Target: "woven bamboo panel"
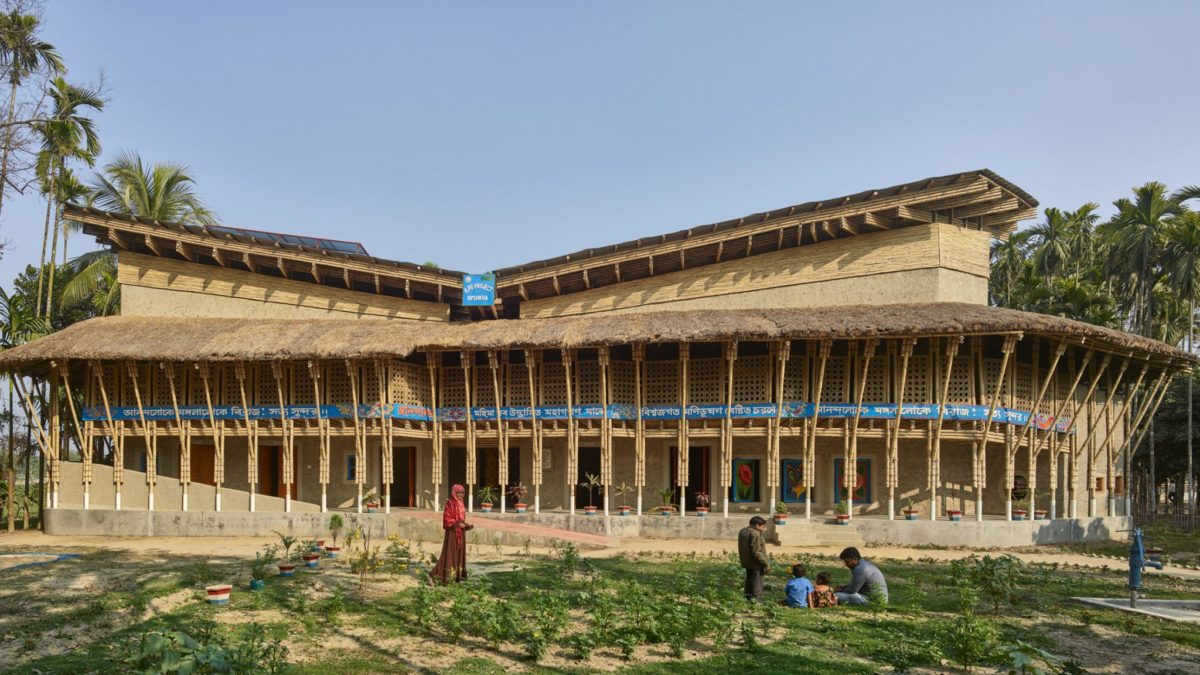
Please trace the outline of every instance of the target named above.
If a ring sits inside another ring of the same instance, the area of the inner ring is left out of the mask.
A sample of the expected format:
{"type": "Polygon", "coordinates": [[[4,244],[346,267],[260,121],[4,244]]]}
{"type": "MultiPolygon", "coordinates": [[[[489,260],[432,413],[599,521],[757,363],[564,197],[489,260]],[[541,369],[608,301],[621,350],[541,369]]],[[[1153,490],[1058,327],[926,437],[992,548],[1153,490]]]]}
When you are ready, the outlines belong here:
{"type": "Polygon", "coordinates": [[[542,364],[539,374],[540,378],[538,389],[542,405],[565,405],[567,401],[567,396],[564,365],[560,362],[547,362],[542,364]]]}
{"type": "Polygon", "coordinates": [[[969,354],[960,352],[954,360],[949,382],[949,393],[948,402],[962,404],[975,404],[975,397],[971,386],[972,382],[971,372],[972,360],[969,354]]]}
{"type": "MultiPolygon", "coordinates": [[[[457,367],[447,367],[441,369],[441,379],[439,388],[441,401],[438,405],[449,407],[466,405],[465,392],[465,378],[463,370],[457,367]]],[[[393,371],[393,385],[395,382],[395,371],[393,371]]]]}
{"type": "MultiPolygon", "coordinates": [[[[241,405],[240,384],[237,375],[236,366],[232,364],[228,364],[220,367],[222,384],[221,403],[224,405],[241,405]]],[[[249,396],[253,390],[252,385],[252,379],[253,370],[248,368],[245,374],[246,379],[247,395],[249,396]]]]}
{"type": "MultiPolygon", "coordinates": [[[[431,403],[429,377],[427,368],[421,365],[404,361],[394,360],[389,363],[389,383],[391,402],[412,405],[427,405],[431,403]]],[[[443,369],[443,387],[448,372],[455,371],[460,385],[459,399],[461,399],[461,387],[462,375],[460,369],[443,369]]]]}
{"type": "Polygon", "coordinates": [[[354,399],[353,384],[343,362],[335,362],[328,365],[324,370],[321,392],[326,404],[344,404],[351,403],[354,399]]]}
{"type": "Polygon", "coordinates": [[[914,355],[910,357],[907,375],[905,379],[904,394],[903,398],[905,403],[916,403],[933,401],[930,391],[930,359],[928,355],[914,355]]]}
{"type": "Polygon", "coordinates": [[[806,388],[807,373],[805,371],[805,357],[796,356],[789,359],[785,372],[783,397],[785,401],[803,401],[807,399],[808,395],[806,388]]]}
{"type": "Polygon", "coordinates": [[[579,404],[598,404],[602,402],[599,361],[578,361],[573,374],[576,382],[576,393],[574,403],[579,404]]]}
{"type": "Polygon", "coordinates": [[[291,364],[291,382],[290,403],[294,405],[312,405],[314,401],[314,385],[306,362],[296,362],[291,364]]]}
{"type": "MultiPolygon", "coordinates": [[[[153,387],[152,404],[156,406],[172,406],[171,384],[167,376],[167,370],[173,372],[176,389],[183,380],[184,369],[181,364],[173,363],[167,363],[165,369],[156,365],[153,369],[153,387]]],[[[249,396],[252,391],[248,391],[249,396]]]]}
{"type": "MultiPolygon", "coordinates": [[[[733,403],[744,403],[767,402],[773,400],[771,389],[772,374],[770,357],[765,355],[739,358],[734,361],[733,403]]],[[[791,369],[792,363],[789,363],[787,368],[791,369]]],[[[791,373],[785,373],[785,378],[791,373]]]]}
{"type": "MultiPolygon", "coordinates": [[[[199,369],[191,366],[186,368],[187,376],[186,399],[187,405],[203,406],[207,405],[205,382],[199,369]]],[[[210,372],[210,380],[212,376],[210,372]]]]}
{"type": "Polygon", "coordinates": [[[518,364],[510,363],[506,367],[506,405],[513,406],[530,406],[529,375],[525,363],[518,364]]]}
{"type": "Polygon", "coordinates": [[[678,404],[680,401],[678,389],[678,362],[670,360],[662,361],[647,361],[645,365],[646,373],[644,388],[644,395],[648,405],[663,405],[678,404]]]}
{"type": "Polygon", "coordinates": [[[1016,364],[1014,373],[1016,377],[1014,393],[1017,408],[1024,410],[1030,410],[1033,405],[1033,400],[1036,394],[1033,383],[1034,377],[1034,371],[1031,364],[1016,364]]]}
{"type": "Polygon", "coordinates": [[[612,403],[631,405],[636,404],[636,398],[635,363],[628,361],[613,361],[610,366],[611,388],[612,403]]]}
{"type": "Polygon", "coordinates": [[[841,356],[830,356],[827,361],[821,399],[827,402],[843,402],[849,399],[848,391],[849,379],[847,371],[847,357],[841,356]]]}
{"type": "MultiPolygon", "coordinates": [[[[385,394],[380,388],[380,380],[375,362],[370,361],[362,363],[359,372],[360,402],[371,404],[376,403],[382,403],[385,398],[385,394]]],[[[385,459],[389,453],[384,453],[385,459]]],[[[425,375],[423,368],[421,375],[425,375]]]]}
{"type": "Polygon", "coordinates": [[[473,405],[478,406],[494,407],[496,403],[495,390],[492,373],[490,366],[477,366],[472,369],[473,377],[471,394],[473,399],[473,405]]]}
{"type": "MultiPolygon", "coordinates": [[[[133,383],[130,379],[130,370],[122,364],[119,370],[123,384],[119,406],[135,407],[137,402],[133,383]]],[[[147,397],[148,389],[148,368],[146,364],[139,363],[134,365],[134,376],[138,378],[137,387],[142,399],[143,405],[150,405],[147,397]]]]}
{"type": "Polygon", "coordinates": [[[706,404],[718,404],[723,402],[725,388],[721,376],[722,372],[721,359],[717,358],[690,360],[688,367],[688,399],[689,403],[706,404]]]}
{"type": "Polygon", "coordinates": [[[890,400],[890,390],[889,365],[887,355],[880,349],[873,358],[868,368],[863,401],[868,402],[885,402],[890,400]]]}
{"type": "MultiPolygon", "coordinates": [[[[258,405],[278,405],[278,386],[270,363],[259,363],[256,369],[253,388],[247,390],[247,396],[254,395],[258,405]]],[[[283,389],[287,392],[287,384],[285,380],[283,389]]]]}
{"type": "MultiPolygon", "coordinates": [[[[1001,369],[1002,363],[1002,359],[990,359],[984,358],[984,364],[985,398],[989,403],[996,390],[997,383],[999,382],[1002,375],[1001,369]]],[[[1004,405],[1007,388],[1006,384],[1006,389],[1001,391],[1001,398],[998,404],[1004,405]]]]}

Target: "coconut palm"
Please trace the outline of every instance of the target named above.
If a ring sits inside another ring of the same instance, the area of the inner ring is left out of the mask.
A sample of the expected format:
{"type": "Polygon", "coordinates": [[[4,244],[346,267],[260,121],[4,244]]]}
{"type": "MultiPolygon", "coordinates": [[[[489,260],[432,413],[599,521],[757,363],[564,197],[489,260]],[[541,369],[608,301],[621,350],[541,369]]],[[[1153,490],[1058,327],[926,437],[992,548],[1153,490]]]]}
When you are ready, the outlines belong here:
{"type": "MultiPolygon", "coordinates": [[[[147,165],[135,154],[125,154],[108,164],[92,183],[89,198],[96,207],[109,211],[171,222],[202,224],[215,223],[214,216],[194,191],[194,182],[186,166],[171,163],[147,165]]],[[[64,306],[89,298],[96,312],[101,315],[117,313],[120,301],[119,286],[116,282],[117,266],[115,254],[107,250],[97,250],[76,257],[67,265],[69,278],[62,291],[60,302],[64,306]]]]}
{"type": "MultiPolygon", "coordinates": [[[[6,350],[43,335],[49,332],[45,320],[37,316],[30,304],[27,296],[18,292],[10,294],[0,287],[0,350],[6,350]]],[[[9,409],[8,450],[7,476],[10,489],[6,498],[7,526],[9,532],[13,531],[15,527],[13,491],[15,487],[15,458],[14,454],[15,442],[14,419],[14,382],[10,373],[8,385],[9,409]]]]}
{"type": "Polygon", "coordinates": [[[6,72],[10,87],[10,93],[6,118],[3,147],[0,151],[0,211],[3,205],[3,197],[7,186],[10,156],[14,142],[17,93],[23,82],[31,76],[41,72],[52,74],[59,74],[65,72],[63,61],[53,45],[38,38],[39,19],[35,16],[15,10],[0,16],[0,68],[6,72]]]}
{"type": "Polygon", "coordinates": [[[1052,279],[1063,272],[1072,252],[1072,223],[1063,212],[1056,208],[1051,207],[1044,210],[1045,220],[1032,226],[1028,231],[1033,241],[1034,250],[1032,258],[1032,262],[1037,272],[1042,275],[1047,284],[1051,283],[1052,279]]]}
{"type": "Polygon", "coordinates": [[[1179,203],[1168,194],[1166,186],[1159,182],[1150,182],[1133,190],[1134,199],[1120,199],[1114,202],[1117,212],[1109,222],[1102,226],[1102,230],[1112,243],[1114,255],[1112,261],[1114,269],[1129,271],[1133,276],[1131,329],[1145,336],[1151,328],[1152,292],[1161,273],[1155,268],[1163,249],[1163,233],[1169,220],[1180,213],[1179,203]]]}
{"type": "MultiPolygon", "coordinates": [[[[1171,286],[1188,301],[1187,351],[1193,354],[1196,301],[1200,288],[1200,213],[1188,211],[1173,219],[1168,233],[1167,256],[1167,271],[1171,286]]],[[[1191,514],[1195,515],[1196,504],[1195,481],[1193,470],[1193,377],[1187,377],[1187,425],[1186,448],[1187,455],[1186,494],[1190,496],[1191,514]]]]}
{"type": "Polygon", "coordinates": [[[992,243],[990,252],[991,266],[991,277],[989,285],[995,302],[1002,306],[1013,307],[1014,287],[1025,265],[1030,232],[1026,231],[1013,232],[1005,239],[999,239],[992,243]]]}
{"type": "Polygon", "coordinates": [[[51,116],[35,124],[35,128],[40,136],[42,149],[38,157],[38,173],[47,202],[47,210],[44,228],[36,310],[41,316],[42,312],[43,285],[47,240],[52,238],[49,272],[51,293],[46,294],[45,316],[49,316],[59,228],[58,210],[61,198],[65,196],[59,187],[69,160],[80,160],[91,166],[100,152],[100,142],[93,120],[82,113],[89,109],[99,111],[105,106],[99,92],[71,84],[61,77],[52,79],[48,91],[52,104],[51,116]],[[52,215],[54,224],[51,238],[51,225],[52,215]]]}

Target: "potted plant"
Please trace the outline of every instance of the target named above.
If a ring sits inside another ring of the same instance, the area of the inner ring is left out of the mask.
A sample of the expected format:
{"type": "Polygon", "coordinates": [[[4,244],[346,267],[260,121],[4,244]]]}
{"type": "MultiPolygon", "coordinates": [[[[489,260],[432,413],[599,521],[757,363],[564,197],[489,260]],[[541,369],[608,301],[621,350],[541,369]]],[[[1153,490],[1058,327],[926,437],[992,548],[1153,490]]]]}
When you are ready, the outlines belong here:
{"type": "Polygon", "coordinates": [[[912,521],[918,520],[918,511],[915,507],[911,499],[907,499],[906,502],[906,508],[902,510],[905,520],[912,521]]]}
{"type": "Polygon", "coordinates": [[[228,584],[220,584],[206,587],[207,600],[208,604],[215,605],[227,605],[232,591],[232,585],[228,584]]]}
{"type": "Polygon", "coordinates": [[[946,512],[948,517],[950,521],[961,521],[963,513],[961,509],[948,508],[946,512]]]}
{"type": "Polygon", "coordinates": [[[256,553],[256,558],[251,564],[251,577],[250,586],[252,590],[262,590],[265,586],[265,579],[269,574],[271,567],[277,561],[278,546],[272,544],[265,547],[262,553],[256,553]]]}
{"type": "Polygon", "coordinates": [[[375,513],[379,511],[381,503],[376,491],[375,488],[370,488],[363,496],[364,505],[368,513],[375,513]]]}
{"type": "Polygon", "coordinates": [[[1017,521],[1024,521],[1028,515],[1028,502],[1025,498],[1021,500],[1018,500],[1013,503],[1012,514],[1012,520],[1017,521]]]}
{"type": "Polygon", "coordinates": [[[315,551],[316,547],[316,540],[308,540],[301,546],[300,550],[304,552],[301,557],[306,567],[310,569],[316,569],[321,555],[315,551]]]}
{"type": "Polygon", "coordinates": [[[704,491],[699,491],[695,493],[697,516],[704,517],[708,515],[711,501],[709,494],[704,491]]]}
{"type": "Polygon", "coordinates": [[[339,534],[345,526],[343,515],[335,513],[330,516],[328,527],[334,545],[325,546],[325,551],[328,557],[337,557],[341,549],[337,544],[339,534]]]}
{"type": "Polygon", "coordinates": [[[836,523],[839,525],[848,525],[850,518],[848,506],[845,501],[839,501],[834,507],[836,523]]]}
{"type": "Polygon", "coordinates": [[[496,498],[496,489],[489,485],[481,487],[478,493],[478,498],[480,502],[481,513],[491,513],[492,511],[493,504],[496,498]]]}
{"type": "Polygon", "coordinates": [[[666,488],[658,491],[661,501],[659,509],[661,513],[664,517],[669,517],[676,508],[673,503],[674,493],[674,489],[670,488],[666,488]]]}
{"type": "Polygon", "coordinates": [[[632,508],[628,505],[624,504],[624,500],[626,496],[636,491],[634,487],[630,486],[623,482],[614,488],[614,492],[621,504],[618,508],[619,510],[619,515],[624,516],[630,515],[632,508]]]}
{"type": "Polygon", "coordinates": [[[588,489],[589,504],[585,508],[585,514],[589,516],[593,516],[597,514],[597,509],[594,505],[594,491],[601,487],[600,477],[597,474],[585,473],[585,481],[579,484],[588,489]]]}
{"type": "Polygon", "coordinates": [[[521,481],[512,485],[509,489],[508,494],[514,499],[514,508],[516,513],[521,514],[526,513],[527,509],[527,505],[524,501],[528,491],[526,487],[521,481]]]}
{"type": "MultiPolygon", "coordinates": [[[[1035,520],[1047,520],[1048,512],[1044,509],[1035,509],[1033,515],[1035,520]]],[[[1038,496],[1047,497],[1049,493],[1038,493],[1038,496]]]]}
{"type": "Polygon", "coordinates": [[[283,557],[279,559],[277,566],[279,570],[279,576],[284,577],[290,577],[294,576],[295,566],[295,557],[291,550],[297,541],[297,537],[290,535],[286,535],[280,532],[274,531],[280,539],[280,542],[284,553],[283,557]]]}
{"type": "Polygon", "coordinates": [[[780,501],[776,504],[773,516],[774,522],[777,526],[786,525],[788,517],[789,511],[787,504],[784,501],[780,501]]]}

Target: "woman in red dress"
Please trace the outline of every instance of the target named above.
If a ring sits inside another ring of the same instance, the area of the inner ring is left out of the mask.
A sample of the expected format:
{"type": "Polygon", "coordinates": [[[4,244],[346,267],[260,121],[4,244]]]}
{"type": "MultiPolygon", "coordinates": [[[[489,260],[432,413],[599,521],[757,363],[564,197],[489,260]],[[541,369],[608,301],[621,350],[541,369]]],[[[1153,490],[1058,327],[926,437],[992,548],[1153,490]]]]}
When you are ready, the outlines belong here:
{"type": "Polygon", "coordinates": [[[465,532],[473,529],[473,525],[468,524],[466,518],[466,507],[463,500],[465,491],[462,485],[454,485],[451,490],[451,496],[445,506],[443,516],[443,526],[445,533],[443,548],[440,556],[431,573],[431,580],[445,584],[450,581],[461,581],[467,579],[465,532]]]}

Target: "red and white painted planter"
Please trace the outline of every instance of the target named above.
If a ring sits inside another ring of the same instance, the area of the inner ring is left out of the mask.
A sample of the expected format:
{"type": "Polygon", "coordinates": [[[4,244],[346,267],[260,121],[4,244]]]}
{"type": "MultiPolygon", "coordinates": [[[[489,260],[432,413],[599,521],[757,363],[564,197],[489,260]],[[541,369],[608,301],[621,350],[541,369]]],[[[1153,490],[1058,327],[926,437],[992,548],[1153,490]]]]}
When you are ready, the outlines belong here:
{"type": "Polygon", "coordinates": [[[527,504],[517,502],[519,503],[514,504],[514,509],[516,514],[522,514],[527,512],[527,504]]]}
{"type": "Polygon", "coordinates": [[[696,507],[696,513],[698,517],[704,517],[708,515],[709,511],[709,507],[696,507]]]}
{"type": "Polygon", "coordinates": [[[315,553],[311,553],[303,556],[302,558],[307,568],[314,569],[318,567],[320,555],[315,553]]]}
{"type": "Polygon", "coordinates": [[[773,515],[774,523],[777,525],[786,525],[788,521],[788,514],[784,513],[777,513],[773,515]]]}
{"type": "Polygon", "coordinates": [[[482,502],[480,508],[482,513],[492,513],[493,504],[489,502],[482,502]]]}
{"type": "Polygon", "coordinates": [[[279,576],[284,577],[290,577],[294,576],[295,569],[296,565],[294,564],[289,563],[285,564],[278,564],[279,576]]]}
{"type": "Polygon", "coordinates": [[[632,508],[629,506],[619,506],[619,516],[628,516],[631,514],[632,508]]]}
{"type": "Polygon", "coordinates": [[[1023,521],[1027,519],[1028,513],[1025,509],[1012,509],[1012,520],[1017,521],[1023,521]]]}
{"type": "Polygon", "coordinates": [[[219,584],[221,585],[208,586],[206,589],[208,603],[214,605],[224,605],[228,604],[232,590],[232,586],[228,584],[219,584]]]}
{"type": "Polygon", "coordinates": [[[962,521],[962,511],[957,509],[947,509],[947,515],[950,521],[962,521]]]}
{"type": "Polygon", "coordinates": [[[672,508],[659,508],[660,512],[662,516],[667,517],[671,516],[672,512],[672,508]]]}
{"type": "Polygon", "coordinates": [[[585,515],[590,516],[595,516],[597,513],[597,507],[593,506],[586,506],[584,510],[585,511],[585,515]]]}
{"type": "Polygon", "coordinates": [[[836,524],[846,526],[848,526],[850,519],[850,514],[835,514],[836,524]]]}
{"type": "Polygon", "coordinates": [[[903,510],[904,520],[910,521],[914,521],[918,520],[919,511],[914,510],[903,510]]]}
{"type": "Polygon", "coordinates": [[[331,558],[337,557],[340,552],[340,546],[328,546],[324,549],[327,556],[331,558]]]}
{"type": "Polygon", "coordinates": [[[1034,511],[1034,520],[1047,520],[1047,511],[1038,509],[1034,511]]]}

